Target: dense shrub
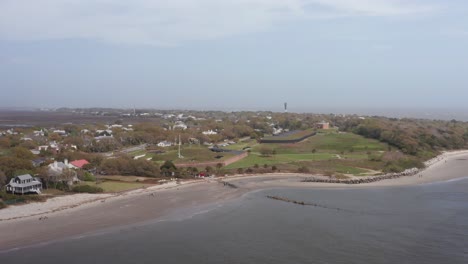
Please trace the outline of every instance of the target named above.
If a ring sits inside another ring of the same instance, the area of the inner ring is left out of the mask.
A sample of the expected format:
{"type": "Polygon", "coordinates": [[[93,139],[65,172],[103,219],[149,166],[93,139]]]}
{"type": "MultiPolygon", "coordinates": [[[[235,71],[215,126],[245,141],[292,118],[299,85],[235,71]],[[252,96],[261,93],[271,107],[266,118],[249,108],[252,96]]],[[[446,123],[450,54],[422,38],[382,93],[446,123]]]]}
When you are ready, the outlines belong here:
{"type": "Polygon", "coordinates": [[[152,162],[142,159],[133,160],[133,159],[126,157],[120,157],[113,159],[108,159],[102,162],[100,169],[101,172],[104,172],[109,175],[131,175],[140,176],[155,177],[159,175],[159,167],[152,162]]]}
{"type": "Polygon", "coordinates": [[[94,175],[88,172],[85,172],[83,175],[83,180],[85,181],[89,181],[93,182],[97,180],[96,179],[94,175]]]}
{"type": "Polygon", "coordinates": [[[73,193],[74,192],[81,193],[99,193],[103,192],[103,189],[99,187],[86,185],[79,185],[81,186],[76,186],[72,188],[73,193]]]}
{"type": "Polygon", "coordinates": [[[299,168],[298,167],[298,172],[301,173],[307,173],[311,171],[307,168],[308,167],[303,166],[299,168]]]}
{"type": "Polygon", "coordinates": [[[403,158],[398,160],[392,161],[390,161],[386,163],[383,171],[389,173],[401,172],[407,169],[414,168],[418,168],[420,169],[425,167],[424,163],[416,159],[408,158],[403,158]]]}
{"type": "Polygon", "coordinates": [[[1,191],[0,194],[0,199],[2,199],[4,203],[5,202],[14,200],[24,202],[32,201],[37,202],[45,201],[48,198],[46,197],[41,195],[33,194],[18,195],[10,193],[4,192],[6,191],[1,191]]]}

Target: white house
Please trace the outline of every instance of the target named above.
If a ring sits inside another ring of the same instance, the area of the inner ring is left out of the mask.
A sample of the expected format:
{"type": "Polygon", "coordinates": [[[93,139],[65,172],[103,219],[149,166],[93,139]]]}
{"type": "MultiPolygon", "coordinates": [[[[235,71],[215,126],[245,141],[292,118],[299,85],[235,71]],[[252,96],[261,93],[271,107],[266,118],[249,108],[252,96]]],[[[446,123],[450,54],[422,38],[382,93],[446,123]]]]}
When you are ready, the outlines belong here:
{"type": "MultiPolygon", "coordinates": [[[[60,162],[54,161],[54,163],[49,164],[48,167],[48,172],[49,176],[57,177],[58,176],[62,175],[62,174],[65,169],[70,169],[75,167],[73,165],[69,163],[67,159],[65,159],[64,162],[60,162]]],[[[69,185],[73,184],[75,182],[79,182],[79,180],[77,177],[76,172],[73,171],[73,175],[72,179],[68,182],[69,185]]]]}
{"type": "Polygon", "coordinates": [[[168,141],[164,141],[160,142],[156,145],[159,147],[169,147],[173,145],[173,143],[168,141]]]}
{"type": "Polygon", "coordinates": [[[176,129],[180,129],[185,130],[189,127],[187,125],[180,121],[177,121],[175,125],[173,127],[174,131],[176,129]]]}
{"type": "Polygon", "coordinates": [[[273,127],[273,135],[277,135],[282,133],[283,131],[283,129],[279,127],[280,128],[277,128],[273,127]]]}
{"type": "Polygon", "coordinates": [[[67,134],[65,130],[53,130],[53,134],[54,133],[61,135],[66,135],[67,134]]]}
{"type": "Polygon", "coordinates": [[[203,131],[202,134],[205,135],[214,135],[219,134],[217,132],[212,130],[207,130],[209,131],[203,131]]]}
{"type": "Polygon", "coordinates": [[[6,191],[8,192],[20,194],[31,193],[35,193],[40,194],[42,189],[42,183],[37,179],[28,174],[24,174],[26,175],[15,176],[17,177],[12,178],[8,184],[6,186],[6,191]]]}
{"type": "Polygon", "coordinates": [[[45,134],[45,132],[41,129],[42,130],[33,131],[34,135],[35,136],[39,136],[43,137],[45,134]]]}

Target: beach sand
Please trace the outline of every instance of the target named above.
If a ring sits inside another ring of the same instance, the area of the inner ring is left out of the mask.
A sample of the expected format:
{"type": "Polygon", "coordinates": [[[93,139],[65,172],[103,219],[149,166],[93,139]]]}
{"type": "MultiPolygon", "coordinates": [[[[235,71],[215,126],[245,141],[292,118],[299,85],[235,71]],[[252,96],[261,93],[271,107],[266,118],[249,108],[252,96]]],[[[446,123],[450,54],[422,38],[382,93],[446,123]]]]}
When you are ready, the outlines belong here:
{"type": "Polygon", "coordinates": [[[423,184],[460,178],[468,176],[468,151],[456,151],[446,153],[428,162],[428,167],[422,172],[413,176],[406,176],[395,179],[357,185],[303,182],[301,180],[311,176],[302,174],[278,174],[225,177],[219,180],[195,180],[180,184],[172,183],[119,194],[78,194],[50,199],[44,203],[34,203],[18,206],[13,206],[0,210],[0,251],[83,235],[111,228],[117,228],[148,221],[155,221],[179,210],[210,205],[221,204],[229,200],[240,197],[244,194],[256,190],[272,188],[372,188],[423,184]],[[220,180],[234,184],[237,188],[233,188],[222,184],[220,180]]]}

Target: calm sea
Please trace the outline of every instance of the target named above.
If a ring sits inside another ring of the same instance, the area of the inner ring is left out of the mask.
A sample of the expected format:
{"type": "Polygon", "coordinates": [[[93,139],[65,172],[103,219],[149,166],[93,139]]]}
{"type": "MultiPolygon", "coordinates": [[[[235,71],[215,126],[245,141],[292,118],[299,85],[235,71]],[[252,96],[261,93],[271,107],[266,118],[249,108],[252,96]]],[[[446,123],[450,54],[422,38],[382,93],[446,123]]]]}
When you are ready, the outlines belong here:
{"type": "Polygon", "coordinates": [[[319,190],[273,189],[254,192],[216,208],[199,208],[195,210],[178,212],[170,216],[166,220],[123,228],[107,233],[72,239],[0,254],[1,263],[208,263],[423,263],[468,263],[468,179],[409,187],[354,190],[319,190]],[[306,206],[268,199],[267,194],[313,203],[320,206],[306,206]]]}

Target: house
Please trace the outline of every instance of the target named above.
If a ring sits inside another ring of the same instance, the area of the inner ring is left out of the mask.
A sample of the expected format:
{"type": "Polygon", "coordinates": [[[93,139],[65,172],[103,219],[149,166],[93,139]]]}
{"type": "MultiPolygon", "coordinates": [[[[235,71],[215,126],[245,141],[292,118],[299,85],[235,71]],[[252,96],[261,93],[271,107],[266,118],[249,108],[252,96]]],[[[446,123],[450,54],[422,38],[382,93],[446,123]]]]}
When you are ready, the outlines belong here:
{"type": "Polygon", "coordinates": [[[40,153],[40,151],[38,150],[32,149],[34,150],[30,150],[31,153],[35,155],[39,155],[40,153]]]}
{"type": "Polygon", "coordinates": [[[32,164],[34,167],[38,167],[42,165],[43,163],[47,161],[47,158],[41,157],[42,158],[37,158],[33,160],[32,159],[32,164]]]}
{"type": "Polygon", "coordinates": [[[43,137],[45,136],[45,132],[41,129],[42,130],[37,130],[33,131],[34,135],[34,136],[39,137],[43,137]]]}
{"type": "Polygon", "coordinates": [[[324,121],[323,121],[319,123],[317,123],[317,128],[320,129],[329,129],[330,127],[329,123],[324,121]]]}
{"type": "Polygon", "coordinates": [[[77,169],[82,169],[86,164],[90,164],[89,163],[87,160],[83,159],[79,160],[72,161],[68,164],[70,164],[70,168],[77,169]]]}
{"type": "MultiPolygon", "coordinates": [[[[73,168],[73,165],[69,164],[68,160],[66,159],[65,158],[64,162],[59,162],[55,161],[52,163],[48,165],[48,172],[49,176],[54,177],[58,177],[62,175],[64,171],[64,170],[73,168]]],[[[71,185],[76,182],[80,182],[75,171],[71,171],[71,177],[67,184],[71,185]]]]}
{"type": "Polygon", "coordinates": [[[42,183],[37,179],[28,174],[24,174],[26,175],[15,176],[17,177],[12,178],[8,184],[6,186],[6,191],[9,192],[19,194],[31,193],[35,193],[40,194],[42,189],[42,183]]]}
{"type": "Polygon", "coordinates": [[[55,133],[62,136],[66,136],[67,134],[68,133],[64,130],[57,129],[52,131],[54,132],[52,133],[55,133]]]}
{"type": "Polygon", "coordinates": [[[173,130],[178,129],[186,130],[188,127],[187,125],[180,121],[177,121],[175,125],[173,126],[173,130]]]}
{"type": "Polygon", "coordinates": [[[108,129],[106,130],[96,130],[96,137],[101,136],[112,136],[112,132],[113,134],[112,130],[108,129]]]}
{"type": "Polygon", "coordinates": [[[159,147],[169,147],[173,145],[173,143],[168,141],[164,141],[160,142],[156,145],[159,147]]]}
{"type": "Polygon", "coordinates": [[[50,147],[47,145],[41,145],[43,146],[38,146],[38,150],[40,151],[44,150],[42,151],[48,151],[46,150],[50,147]]]}
{"type": "Polygon", "coordinates": [[[218,133],[217,132],[212,130],[207,130],[209,131],[203,131],[202,134],[205,135],[217,135],[218,133]]]}
{"type": "Polygon", "coordinates": [[[273,135],[278,135],[282,133],[283,133],[283,129],[279,127],[280,128],[277,128],[273,127],[273,135]]]}

